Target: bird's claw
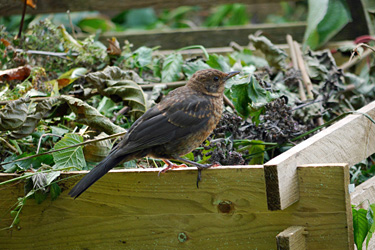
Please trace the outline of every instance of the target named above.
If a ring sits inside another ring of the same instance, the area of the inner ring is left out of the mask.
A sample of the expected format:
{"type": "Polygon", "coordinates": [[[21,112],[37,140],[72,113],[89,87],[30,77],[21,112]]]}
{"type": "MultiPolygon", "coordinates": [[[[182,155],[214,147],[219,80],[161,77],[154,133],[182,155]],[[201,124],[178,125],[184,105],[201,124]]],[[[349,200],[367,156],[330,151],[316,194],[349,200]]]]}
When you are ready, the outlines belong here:
{"type": "Polygon", "coordinates": [[[185,164],[178,165],[171,162],[167,160],[163,160],[163,162],[167,165],[164,168],[159,171],[158,175],[159,177],[161,173],[164,173],[168,171],[169,170],[178,168],[189,167],[185,164]]]}
{"type": "Polygon", "coordinates": [[[201,180],[201,172],[203,169],[207,169],[213,167],[217,167],[222,166],[218,163],[215,163],[211,164],[207,164],[203,165],[201,164],[198,166],[197,164],[198,172],[197,180],[196,183],[198,189],[199,187],[199,183],[201,180]]]}

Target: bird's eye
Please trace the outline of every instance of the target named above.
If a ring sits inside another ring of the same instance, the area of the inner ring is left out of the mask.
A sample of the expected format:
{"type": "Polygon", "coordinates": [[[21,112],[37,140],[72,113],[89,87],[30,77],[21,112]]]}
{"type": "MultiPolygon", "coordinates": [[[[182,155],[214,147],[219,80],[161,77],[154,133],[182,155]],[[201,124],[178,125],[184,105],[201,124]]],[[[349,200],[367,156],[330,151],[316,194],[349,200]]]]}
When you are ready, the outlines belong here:
{"type": "Polygon", "coordinates": [[[220,77],[216,76],[212,79],[216,82],[220,79],[218,78],[220,77]]]}

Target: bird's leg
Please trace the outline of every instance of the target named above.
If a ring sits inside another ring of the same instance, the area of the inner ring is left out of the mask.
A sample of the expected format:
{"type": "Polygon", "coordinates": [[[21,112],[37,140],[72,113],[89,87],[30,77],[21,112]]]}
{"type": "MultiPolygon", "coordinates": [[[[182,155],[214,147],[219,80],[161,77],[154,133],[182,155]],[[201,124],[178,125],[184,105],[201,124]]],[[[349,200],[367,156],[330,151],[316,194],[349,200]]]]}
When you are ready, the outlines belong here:
{"type": "Polygon", "coordinates": [[[183,162],[196,166],[198,169],[198,173],[196,185],[197,185],[197,188],[199,188],[199,183],[201,180],[201,172],[203,169],[207,169],[207,168],[220,166],[221,165],[217,163],[211,164],[202,164],[192,161],[179,157],[175,157],[175,159],[180,161],[183,162]]]}
{"type": "Polygon", "coordinates": [[[163,169],[159,171],[158,175],[160,175],[160,173],[164,173],[171,169],[181,168],[184,167],[188,167],[187,165],[183,164],[179,165],[175,164],[168,160],[164,159],[161,160],[167,165],[167,166],[163,168],[163,169]]]}

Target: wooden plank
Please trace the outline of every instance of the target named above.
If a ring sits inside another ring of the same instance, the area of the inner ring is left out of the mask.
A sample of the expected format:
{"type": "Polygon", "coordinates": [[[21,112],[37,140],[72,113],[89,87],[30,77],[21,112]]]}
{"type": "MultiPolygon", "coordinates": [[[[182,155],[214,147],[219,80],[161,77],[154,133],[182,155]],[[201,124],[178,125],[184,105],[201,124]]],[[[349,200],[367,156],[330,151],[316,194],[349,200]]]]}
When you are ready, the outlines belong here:
{"type": "Polygon", "coordinates": [[[277,250],[305,250],[306,248],[306,232],[304,227],[298,226],[291,226],[280,233],[276,236],[277,246],[277,250]]]}
{"type": "MultiPolygon", "coordinates": [[[[356,187],[355,188],[354,192],[350,193],[351,199],[351,203],[356,206],[356,209],[363,208],[367,210],[369,207],[369,205],[375,203],[375,177],[373,177],[356,187]]],[[[375,238],[373,237],[372,237],[367,248],[368,249],[375,249],[375,238]]],[[[363,248],[364,249],[366,249],[365,245],[367,244],[364,241],[363,248]]]]}
{"type": "MultiPolygon", "coordinates": [[[[266,183],[268,206],[270,210],[274,210],[285,209],[299,199],[299,193],[296,169],[298,165],[304,164],[321,163],[348,162],[350,166],[364,159],[375,152],[375,125],[367,118],[363,115],[359,114],[354,114],[348,116],[331,126],[275,158],[266,163],[264,167],[266,179],[266,183]]],[[[375,119],[375,101],[357,111],[366,114],[375,119]]]]}
{"type": "MultiPolygon", "coordinates": [[[[67,10],[74,11],[91,11],[96,10],[100,11],[115,10],[124,10],[136,8],[154,7],[158,9],[165,8],[175,8],[182,5],[187,6],[193,6],[197,5],[202,6],[208,6],[220,4],[231,3],[260,4],[258,3],[277,3],[282,1],[280,0],[228,0],[207,0],[203,1],[195,0],[185,0],[181,5],[181,1],[163,0],[152,0],[130,1],[123,1],[93,0],[89,1],[79,0],[66,0],[62,1],[45,0],[37,2],[37,9],[28,8],[27,13],[32,14],[51,13],[66,12],[67,10]]],[[[5,16],[17,14],[22,14],[23,2],[19,1],[0,0],[0,15],[5,16]]],[[[291,2],[298,0],[287,0],[291,2]]]]}
{"type": "MultiPolygon", "coordinates": [[[[285,38],[286,34],[292,34],[294,39],[298,41],[302,41],[306,26],[306,22],[296,22],[294,23],[272,24],[257,24],[237,26],[210,28],[201,27],[193,29],[174,29],[162,31],[158,30],[142,31],[111,32],[107,32],[102,35],[99,40],[106,44],[108,39],[115,37],[122,44],[126,40],[133,44],[135,49],[141,46],[155,47],[153,46],[161,46],[161,49],[176,49],[187,46],[194,45],[202,45],[205,47],[224,47],[229,45],[233,41],[243,46],[248,45],[249,42],[248,35],[260,31],[274,43],[285,43],[286,39],[285,38]]],[[[81,34],[76,37],[81,39],[85,38],[87,35],[81,34]]]]}
{"type": "Polygon", "coordinates": [[[361,208],[368,209],[369,205],[370,204],[375,203],[375,177],[372,177],[366,181],[356,187],[355,188],[354,192],[350,193],[351,197],[352,204],[358,206],[356,207],[361,208]]]}
{"type": "MultiPolygon", "coordinates": [[[[240,166],[236,167],[219,167],[202,172],[202,181],[198,190],[195,185],[196,168],[174,170],[158,177],[156,169],[111,171],[75,200],[66,195],[79,178],[66,179],[60,183],[62,194],[58,199],[52,202],[48,200],[39,205],[33,200],[29,200],[22,211],[19,229],[0,231],[0,249],[183,249],[276,249],[275,236],[286,228],[295,225],[304,226],[309,233],[306,239],[307,249],[331,249],[335,250],[349,249],[348,231],[352,230],[347,222],[346,200],[344,188],[345,170],[342,166],[303,168],[299,173],[301,192],[301,200],[284,211],[268,211],[267,206],[263,166],[240,166]]],[[[17,194],[22,196],[24,186],[20,183],[0,190],[0,229],[9,225],[11,220],[8,209],[17,199],[17,194]],[[13,192],[13,197],[6,197],[13,192]]],[[[63,179],[73,174],[63,174],[63,179]]]]}

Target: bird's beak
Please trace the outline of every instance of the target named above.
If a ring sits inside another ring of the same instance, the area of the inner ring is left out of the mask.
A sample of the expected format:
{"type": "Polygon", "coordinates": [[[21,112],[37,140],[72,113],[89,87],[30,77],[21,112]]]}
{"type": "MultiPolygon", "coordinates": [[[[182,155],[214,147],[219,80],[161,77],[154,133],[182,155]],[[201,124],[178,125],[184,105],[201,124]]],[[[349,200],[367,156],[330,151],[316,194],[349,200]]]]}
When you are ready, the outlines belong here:
{"type": "Polygon", "coordinates": [[[234,76],[240,73],[240,71],[235,71],[227,73],[227,75],[224,79],[224,81],[225,81],[234,76]]]}

